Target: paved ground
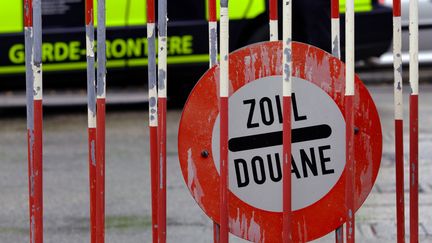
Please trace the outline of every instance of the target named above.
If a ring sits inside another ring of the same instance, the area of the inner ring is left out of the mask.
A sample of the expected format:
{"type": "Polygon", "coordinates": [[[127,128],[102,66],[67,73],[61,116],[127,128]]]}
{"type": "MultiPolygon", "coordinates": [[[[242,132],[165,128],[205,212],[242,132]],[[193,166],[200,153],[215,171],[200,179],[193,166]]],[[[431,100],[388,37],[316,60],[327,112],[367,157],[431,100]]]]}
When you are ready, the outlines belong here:
{"type": "MultiPolygon", "coordinates": [[[[84,112],[77,114],[50,115],[45,117],[44,144],[44,164],[45,242],[62,243],[89,242],[88,224],[89,218],[88,177],[86,127],[86,116],[84,112]]],[[[107,242],[149,242],[151,237],[150,232],[150,210],[147,113],[143,112],[110,112],[107,117],[106,206],[107,217],[106,224],[107,242]]],[[[28,242],[27,165],[25,126],[25,118],[0,118],[0,242],[28,242]]],[[[376,86],[371,89],[382,119],[384,146],[382,166],[377,182],[370,196],[357,215],[357,238],[359,242],[395,242],[395,206],[393,135],[393,102],[391,86],[376,86]]],[[[168,117],[168,242],[211,242],[212,232],[212,224],[195,203],[187,190],[180,173],[177,155],[177,141],[176,137],[180,111],[170,111],[168,117]]],[[[432,125],[432,87],[421,87],[420,128],[420,233],[422,242],[432,242],[432,182],[429,178],[432,173],[432,125]]],[[[332,234],[316,242],[334,242],[332,234]]],[[[231,242],[244,242],[233,237],[231,242]]],[[[407,121],[404,132],[408,131],[407,121]]],[[[405,132],[405,142],[409,137],[405,132]]],[[[404,148],[408,152],[408,143],[404,148]]]]}

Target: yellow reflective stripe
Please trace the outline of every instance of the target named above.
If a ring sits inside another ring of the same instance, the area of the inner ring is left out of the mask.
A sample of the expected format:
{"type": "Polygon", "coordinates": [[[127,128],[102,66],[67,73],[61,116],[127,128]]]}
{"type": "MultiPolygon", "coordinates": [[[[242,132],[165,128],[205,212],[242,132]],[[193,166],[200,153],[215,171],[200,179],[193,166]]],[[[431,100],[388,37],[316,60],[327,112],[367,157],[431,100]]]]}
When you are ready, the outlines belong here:
{"type": "MultiPolygon", "coordinates": [[[[266,1],[264,0],[250,0],[245,3],[245,1],[229,1],[229,13],[230,19],[235,20],[248,19],[252,19],[258,16],[266,11],[266,1]]],[[[217,17],[219,20],[220,0],[216,0],[217,8],[217,17]]],[[[208,7],[208,1],[206,0],[206,16],[207,20],[209,18],[208,7]]]]}
{"type": "MultiPolygon", "coordinates": [[[[355,12],[367,12],[372,10],[372,0],[355,0],[355,4],[354,8],[355,12]]],[[[345,0],[340,0],[339,4],[340,10],[341,13],[345,13],[345,0]]]]}
{"type": "Polygon", "coordinates": [[[23,29],[23,1],[21,0],[3,0],[1,4],[0,11],[0,16],[1,20],[0,25],[0,33],[6,33],[21,32],[23,29]]]}
{"type": "MultiPolygon", "coordinates": [[[[112,0],[106,0],[106,27],[118,27],[142,25],[146,24],[146,0],[130,0],[126,1],[112,0]]],[[[97,0],[94,0],[95,12],[95,25],[97,25],[97,0]]]]}
{"type": "MultiPolygon", "coordinates": [[[[43,66],[43,71],[59,71],[80,70],[85,69],[87,65],[86,62],[72,62],[70,63],[45,63],[43,66]]],[[[199,63],[203,63],[208,62],[209,56],[208,54],[196,54],[198,55],[178,56],[168,56],[167,60],[168,64],[178,64],[199,63]]],[[[119,68],[127,66],[132,67],[146,66],[148,63],[148,58],[134,58],[136,59],[120,60],[107,60],[107,68],[119,68]]],[[[15,66],[0,66],[0,74],[24,73],[25,69],[25,65],[17,65],[15,66]]]]}

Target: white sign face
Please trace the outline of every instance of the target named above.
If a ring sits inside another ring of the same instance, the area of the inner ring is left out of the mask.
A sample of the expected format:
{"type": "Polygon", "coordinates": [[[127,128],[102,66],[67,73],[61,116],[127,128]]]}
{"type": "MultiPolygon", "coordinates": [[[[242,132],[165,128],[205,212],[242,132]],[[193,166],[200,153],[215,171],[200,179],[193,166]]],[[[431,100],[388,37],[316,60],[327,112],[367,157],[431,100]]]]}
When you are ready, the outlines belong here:
{"type": "MultiPolygon", "coordinates": [[[[262,78],[245,85],[234,93],[229,99],[229,185],[231,192],[247,204],[263,210],[282,213],[282,81],[281,75],[262,78]]],[[[292,114],[292,210],[298,210],[313,204],[318,201],[330,191],[339,179],[345,167],[345,120],[337,105],[327,93],[311,82],[293,76],[292,114]]],[[[220,119],[218,115],[213,128],[212,137],[212,154],[217,170],[219,171],[219,135],[220,119]]]]}

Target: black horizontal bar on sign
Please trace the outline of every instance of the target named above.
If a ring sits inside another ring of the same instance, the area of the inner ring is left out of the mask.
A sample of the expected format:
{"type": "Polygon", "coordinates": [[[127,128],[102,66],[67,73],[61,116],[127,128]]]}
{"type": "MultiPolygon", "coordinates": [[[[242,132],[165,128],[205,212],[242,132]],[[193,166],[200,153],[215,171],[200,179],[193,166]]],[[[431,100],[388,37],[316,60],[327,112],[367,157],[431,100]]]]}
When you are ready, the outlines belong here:
{"type": "MultiPolygon", "coordinates": [[[[241,137],[233,138],[229,140],[229,150],[233,152],[237,152],[241,151],[257,149],[262,148],[282,145],[283,141],[282,134],[284,133],[281,131],[274,132],[241,137]]],[[[331,135],[332,131],[331,127],[325,124],[319,125],[307,127],[292,129],[292,143],[296,143],[315,140],[327,138],[331,135]]]]}

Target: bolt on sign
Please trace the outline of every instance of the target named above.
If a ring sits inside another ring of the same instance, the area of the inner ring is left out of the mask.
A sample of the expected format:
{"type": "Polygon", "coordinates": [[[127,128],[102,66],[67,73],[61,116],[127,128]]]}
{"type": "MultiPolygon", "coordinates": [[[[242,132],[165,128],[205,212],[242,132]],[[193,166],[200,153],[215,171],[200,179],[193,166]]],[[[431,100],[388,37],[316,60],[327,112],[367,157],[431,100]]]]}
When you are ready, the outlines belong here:
{"type": "MultiPolygon", "coordinates": [[[[228,143],[229,157],[229,210],[230,232],[245,239],[255,242],[281,242],[282,236],[282,42],[267,42],[252,45],[236,51],[230,55],[229,139],[228,143]]],[[[310,241],[323,236],[337,228],[345,222],[345,134],[344,101],[345,67],[341,61],[316,47],[300,43],[293,43],[292,139],[291,169],[292,185],[292,205],[293,209],[292,236],[294,241],[310,241]]],[[[190,95],[185,107],[180,124],[179,137],[179,159],[185,181],[193,197],[208,216],[217,222],[219,218],[219,125],[218,89],[219,67],[215,66],[204,74],[190,95]]],[[[380,121],[374,102],[363,83],[356,76],[355,119],[355,181],[356,185],[355,196],[356,209],[360,208],[372,188],[378,173],[382,151],[382,137],[380,121]]]]}

